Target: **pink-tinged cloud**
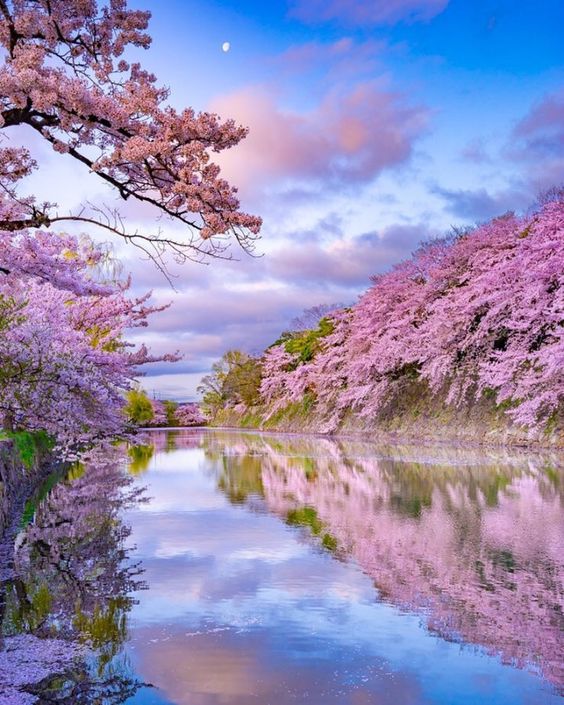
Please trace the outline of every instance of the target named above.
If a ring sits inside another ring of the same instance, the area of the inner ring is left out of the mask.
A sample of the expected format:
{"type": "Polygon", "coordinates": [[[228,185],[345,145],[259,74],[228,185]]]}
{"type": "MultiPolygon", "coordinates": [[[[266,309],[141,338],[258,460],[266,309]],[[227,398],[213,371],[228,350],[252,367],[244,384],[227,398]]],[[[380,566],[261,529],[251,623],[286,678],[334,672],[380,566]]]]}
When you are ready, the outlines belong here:
{"type": "Polygon", "coordinates": [[[428,240],[432,233],[423,225],[393,225],[381,231],[369,233],[348,239],[340,238],[327,243],[312,241],[308,239],[297,248],[289,247],[279,250],[270,258],[270,274],[281,281],[287,281],[307,288],[324,286],[333,290],[337,287],[358,289],[368,285],[371,276],[386,270],[393,264],[413,252],[421,241],[428,240]]]}
{"type": "Polygon", "coordinates": [[[349,55],[355,48],[354,40],[350,37],[345,37],[330,43],[322,43],[317,41],[313,41],[302,44],[289,47],[280,57],[280,62],[289,68],[303,71],[304,67],[330,60],[340,59],[349,55]]]}
{"type": "Polygon", "coordinates": [[[330,42],[311,41],[291,46],[276,59],[276,64],[280,65],[286,73],[299,73],[302,78],[306,74],[320,70],[326,74],[325,79],[334,84],[338,81],[358,80],[362,77],[375,76],[378,68],[383,69],[383,56],[399,50],[399,46],[391,46],[387,41],[370,38],[360,42],[348,36],[344,36],[337,40],[330,42]]]}
{"type": "Polygon", "coordinates": [[[555,93],[547,95],[533,107],[515,127],[505,151],[506,157],[524,166],[524,179],[528,184],[531,195],[535,195],[553,186],[561,185],[564,181],[564,89],[555,93]]]}
{"type": "Polygon", "coordinates": [[[413,23],[419,21],[428,21],[442,12],[447,6],[449,0],[291,0],[290,5],[290,15],[306,22],[315,24],[335,20],[350,26],[357,25],[391,25],[401,22],[413,23]]]}
{"type": "Polygon", "coordinates": [[[406,161],[411,154],[413,141],[423,132],[427,118],[426,108],[409,106],[402,95],[382,89],[372,81],[354,86],[345,92],[332,92],[325,96],[316,108],[306,113],[281,108],[276,101],[276,96],[268,89],[259,87],[249,88],[218,98],[211,107],[221,115],[233,117],[250,128],[250,133],[244,142],[223,157],[221,163],[227,177],[247,192],[279,180],[315,180],[325,185],[343,185],[370,181],[385,169],[406,161]]]}
{"type": "Polygon", "coordinates": [[[543,138],[551,140],[551,145],[564,150],[564,89],[563,91],[546,96],[541,102],[534,106],[528,114],[517,125],[514,132],[516,137],[529,140],[536,144],[543,138]]]}
{"type": "Polygon", "coordinates": [[[546,97],[539,103],[533,107],[530,111],[517,125],[514,130],[513,137],[518,141],[518,145],[523,151],[524,156],[532,152],[536,156],[546,155],[551,156],[564,154],[564,90],[546,97]]]}

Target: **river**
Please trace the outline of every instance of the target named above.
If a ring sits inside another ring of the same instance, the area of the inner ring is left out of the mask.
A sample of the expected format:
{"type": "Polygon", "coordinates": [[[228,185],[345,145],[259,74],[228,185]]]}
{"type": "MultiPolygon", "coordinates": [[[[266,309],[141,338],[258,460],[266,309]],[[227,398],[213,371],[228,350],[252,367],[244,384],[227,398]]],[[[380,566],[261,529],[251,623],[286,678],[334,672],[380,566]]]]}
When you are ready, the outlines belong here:
{"type": "Polygon", "coordinates": [[[18,545],[19,593],[16,582],[8,583],[4,634],[31,632],[42,636],[86,634],[96,648],[86,665],[46,679],[33,691],[40,702],[152,705],[284,705],[297,702],[315,705],[473,705],[477,704],[546,705],[563,702],[564,496],[562,456],[521,451],[378,445],[359,440],[204,429],[148,432],[142,445],[129,448],[120,477],[134,478],[125,487],[114,474],[121,462],[117,448],[93,473],[81,470],[38,509],[18,545]],[[94,494],[98,499],[97,520],[80,515],[94,494]],[[22,617],[21,585],[27,585],[27,603],[39,606],[22,617]],[[58,518],[64,513],[72,527],[61,540],[58,518]]]}

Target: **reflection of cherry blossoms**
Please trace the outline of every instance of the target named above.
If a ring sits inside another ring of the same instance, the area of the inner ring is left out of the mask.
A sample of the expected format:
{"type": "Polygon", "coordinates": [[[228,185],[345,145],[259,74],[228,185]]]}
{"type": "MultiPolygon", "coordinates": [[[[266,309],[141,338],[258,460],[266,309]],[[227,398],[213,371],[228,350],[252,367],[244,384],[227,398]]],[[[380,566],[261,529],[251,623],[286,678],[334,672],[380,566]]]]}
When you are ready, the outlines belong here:
{"type": "Polygon", "coordinates": [[[52,681],[56,675],[56,692],[50,694],[55,702],[81,703],[92,702],[93,697],[107,698],[104,702],[120,702],[139,687],[114,659],[127,635],[127,614],[134,602],[131,592],[139,587],[139,567],[127,564],[128,552],[124,544],[130,532],[119,520],[119,513],[126,504],[139,500],[139,491],[132,491],[117,448],[106,448],[92,453],[85,463],[71,468],[66,480],[58,484],[36,508],[33,521],[18,537],[14,558],[15,576],[4,584],[4,609],[2,631],[5,637],[4,651],[0,652],[0,686],[13,689],[13,702],[35,702],[35,697],[51,691],[52,681]],[[86,647],[95,651],[95,665],[88,666],[82,657],[86,647]],[[8,674],[18,672],[17,682],[12,682],[8,674]],[[19,689],[25,685],[26,697],[19,689]]]}
{"type": "MultiPolygon", "coordinates": [[[[479,645],[508,663],[538,671],[556,685],[564,682],[561,662],[564,565],[561,558],[562,500],[557,473],[549,462],[492,451],[491,460],[468,452],[420,451],[380,448],[362,443],[293,439],[281,444],[278,439],[242,433],[229,439],[218,483],[234,501],[247,501],[258,494],[263,495],[268,507],[291,524],[305,526],[323,545],[343,557],[351,556],[374,581],[381,597],[402,608],[423,613],[430,628],[444,638],[479,645]]],[[[217,440],[209,455],[218,455],[217,440]]]]}
{"type": "Polygon", "coordinates": [[[153,430],[138,435],[137,440],[143,444],[151,447],[155,453],[170,452],[179,448],[185,449],[190,448],[198,448],[202,446],[205,436],[205,432],[196,428],[195,430],[174,430],[170,431],[160,430],[153,430]]]}

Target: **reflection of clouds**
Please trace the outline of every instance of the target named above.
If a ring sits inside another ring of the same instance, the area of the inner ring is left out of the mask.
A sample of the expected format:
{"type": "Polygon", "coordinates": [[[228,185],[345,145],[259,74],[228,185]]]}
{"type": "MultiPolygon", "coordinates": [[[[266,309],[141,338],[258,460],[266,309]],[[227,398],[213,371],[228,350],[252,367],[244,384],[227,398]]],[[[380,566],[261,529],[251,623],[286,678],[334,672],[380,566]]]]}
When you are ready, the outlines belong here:
{"type": "Polygon", "coordinates": [[[191,512],[172,512],[152,515],[145,512],[133,517],[135,540],[139,553],[144,560],[164,552],[169,556],[202,556],[213,555],[226,566],[252,561],[255,554],[266,554],[271,557],[277,555],[281,561],[296,555],[308,553],[308,548],[296,542],[291,532],[287,531],[279,521],[267,516],[249,516],[241,508],[232,509],[226,505],[224,510],[212,508],[203,511],[191,512]],[[236,553],[241,551],[247,552],[238,559],[236,553]]]}
{"type": "MultiPolygon", "coordinates": [[[[541,681],[522,671],[502,667],[497,659],[436,636],[445,633],[445,620],[451,619],[450,638],[472,609],[474,642],[492,649],[506,633],[506,593],[497,589],[483,600],[483,589],[474,582],[475,548],[485,541],[487,550],[479,555],[489,568],[487,551],[499,541],[501,561],[504,543],[511,540],[522,546],[541,537],[538,510],[555,502],[555,490],[545,483],[535,461],[518,456],[456,452],[451,458],[444,449],[376,449],[368,443],[208,431],[200,436],[204,448],[186,454],[181,445],[194,439],[175,439],[180,450],[155,456],[155,470],[144,477],[161,511],[132,513],[133,532],[150,590],[141,594],[132,629],[141,677],[160,686],[171,703],[287,703],[313,693],[312,703],[369,703],[445,703],[456,692],[465,692],[469,702],[507,702],[488,699],[492,693],[515,693],[511,705],[556,702],[548,690],[539,696],[541,681]],[[351,561],[339,560],[312,541],[308,528],[290,527],[265,511],[266,505],[283,517],[288,506],[314,506],[326,528],[339,539],[337,557],[345,559],[349,551],[377,582],[388,602],[377,602],[373,582],[351,561]],[[218,481],[236,494],[244,489],[245,504],[230,504],[217,488],[218,481]],[[498,600],[491,628],[483,630],[480,609],[490,610],[498,600]],[[528,506],[535,507],[516,533],[511,530],[528,506]],[[314,475],[306,478],[306,458],[315,458],[314,475]],[[494,503],[490,492],[492,479],[501,478],[494,503]],[[429,620],[430,631],[421,621],[422,611],[429,620]],[[396,605],[419,613],[401,612],[396,605]]],[[[549,511],[544,532],[554,538],[553,516],[549,511]]],[[[530,622],[522,631],[525,638],[540,625],[530,622]]],[[[517,613],[521,614],[521,596],[531,592],[523,581],[517,613]]],[[[500,576],[499,572],[486,574],[491,581],[500,576]]]]}
{"type": "Polygon", "coordinates": [[[158,484],[150,483],[148,493],[152,497],[152,501],[143,506],[142,511],[146,514],[158,514],[166,512],[192,512],[219,509],[227,504],[226,499],[218,493],[211,494],[196,486],[191,486],[188,495],[184,481],[180,478],[171,477],[170,479],[158,484]]]}
{"type": "Polygon", "coordinates": [[[135,641],[136,658],[143,673],[162,690],[166,697],[177,705],[207,705],[222,703],[236,705],[257,702],[275,705],[291,702],[310,702],[316,705],[377,703],[383,705],[430,702],[422,695],[420,686],[412,674],[394,673],[392,679],[383,661],[357,662],[357,654],[353,651],[334,651],[324,640],[311,639],[308,651],[292,650],[279,640],[262,631],[241,634],[234,630],[213,628],[206,632],[195,632],[188,637],[178,629],[171,632],[156,650],[145,649],[145,644],[151,639],[152,631],[142,630],[135,641]],[[311,658],[312,654],[321,654],[329,656],[327,660],[311,658]],[[314,692],[321,699],[315,701],[310,698],[314,692]]]}
{"type": "Polygon", "coordinates": [[[248,561],[260,560],[267,563],[280,563],[286,561],[288,558],[288,553],[280,552],[278,547],[256,547],[238,550],[231,554],[230,559],[231,562],[248,561]]]}

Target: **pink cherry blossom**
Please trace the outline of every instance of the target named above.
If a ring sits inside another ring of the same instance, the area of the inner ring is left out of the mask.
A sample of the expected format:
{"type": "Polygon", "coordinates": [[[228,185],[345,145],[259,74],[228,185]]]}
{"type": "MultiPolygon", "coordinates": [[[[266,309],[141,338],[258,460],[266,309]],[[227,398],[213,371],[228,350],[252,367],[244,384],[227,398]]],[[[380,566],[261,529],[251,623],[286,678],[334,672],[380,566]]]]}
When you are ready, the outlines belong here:
{"type": "Polygon", "coordinates": [[[118,214],[96,209],[64,214],[54,208],[55,204],[38,204],[34,198],[19,195],[19,182],[38,167],[24,146],[0,148],[0,182],[3,194],[0,203],[0,230],[13,233],[69,220],[91,223],[123,236],[157,259],[169,248],[179,259],[196,259],[225,254],[227,236],[249,250],[261,227],[261,218],[241,212],[235,189],[221,177],[219,168],[212,160],[212,155],[235,146],[246,136],[248,130],[216,115],[187,108],[179,111],[167,104],[168,91],[157,85],[156,78],[137,63],[130,64],[122,57],[129,46],[148,48],[151,40],[146,31],[151,13],[128,9],[125,0],[102,3],[79,0],[9,0],[0,4],[0,41],[6,58],[0,69],[0,130],[18,126],[41,135],[60,154],[71,157],[112,186],[123,199],[132,199],[153,206],[157,216],[159,212],[182,226],[181,235],[127,232],[118,214]]]}
{"type": "Polygon", "coordinates": [[[468,232],[424,245],[410,258],[374,279],[373,285],[352,308],[332,314],[333,331],[322,340],[322,349],[310,361],[303,363],[282,344],[270,348],[265,354],[261,396],[270,413],[303,398],[305,393],[316,396],[317,412],[326,431],[337,428],[347,410],[364,417],[376,418],[403,393],[407,385],[417,382],[423,393],[434,395],[453,405],[469,405],[486,394],[505,407],[505,413],[516,423],[537,434],[557,415],[564,398],[564,204],[561,191],[537,211],[521,217],[508,213],[468,232]]]}

